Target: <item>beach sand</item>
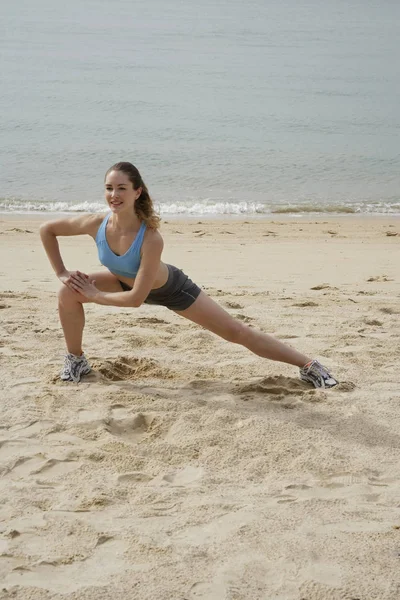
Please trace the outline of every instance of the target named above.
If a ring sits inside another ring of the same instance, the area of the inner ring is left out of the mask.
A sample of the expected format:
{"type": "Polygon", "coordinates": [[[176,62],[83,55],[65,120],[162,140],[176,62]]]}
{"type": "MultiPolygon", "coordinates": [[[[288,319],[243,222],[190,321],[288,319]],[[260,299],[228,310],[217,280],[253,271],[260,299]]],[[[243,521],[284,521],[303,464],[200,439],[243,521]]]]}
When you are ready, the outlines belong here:
{"type": "MultiPolygon", "coordinates": [[[[272,334],[326,364],[342,383],[333,390],[315,390],[299,380],[297,368],[256,357],[244,348],[230,344],[164,308],[151,306],[129,309],[87,305],[84,349],[94,369],[80,384],[62,383],[58,378],[65,348],[58,318],[56,292],[59,286],[37,236],[41,217],[0,215],[0,355],[2,411],[0,430],[0,597],[22,600],[283,600],[398,600],[400,596],[400,301],[400,220],[395,218],[323,217],[228,220],[174,220],[163,223],[164,260],[180,267],[236,318],[272,334]]],[[[61,247],[67,268],[91,272],[101,269],[92,239],[61,238],[61,247]]]]}

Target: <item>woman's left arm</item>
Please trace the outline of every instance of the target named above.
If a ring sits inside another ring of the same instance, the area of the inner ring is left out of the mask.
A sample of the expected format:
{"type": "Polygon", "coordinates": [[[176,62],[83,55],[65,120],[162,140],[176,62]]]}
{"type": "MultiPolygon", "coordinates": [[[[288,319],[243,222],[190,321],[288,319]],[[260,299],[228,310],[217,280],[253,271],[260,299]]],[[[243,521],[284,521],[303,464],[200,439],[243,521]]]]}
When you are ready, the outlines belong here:
{"type": "Polygon", "coordinates": [[[163,240],[159,232],[150,230],[146,236],[142,248],[142,252],[141,263],[134,284],[133,289],[127,292],[102,292],[95,287],[95,280],[89,281],[82,276],[74,282],[76,286],[76,290],[88,298],[93,302],[98,304],[122,307],[137,307],[141,306],[151,290],[159,269],[163,245],[163,240]]]}

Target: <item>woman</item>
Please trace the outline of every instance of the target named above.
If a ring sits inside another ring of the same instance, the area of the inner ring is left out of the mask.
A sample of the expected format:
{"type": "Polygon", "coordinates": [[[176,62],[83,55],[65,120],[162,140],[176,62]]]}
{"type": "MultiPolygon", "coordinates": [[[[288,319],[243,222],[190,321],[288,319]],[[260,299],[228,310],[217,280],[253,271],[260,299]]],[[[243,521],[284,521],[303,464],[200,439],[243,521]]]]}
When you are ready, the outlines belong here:
{"type": "Polygon", "coordinates": [[[162,305],[170,309],[227,340],[244,346],[259,356],[299,366],[301,379],[311,383],[316,387],[330,388],[338,383],[320,363],[301,353],[274,338],[236,320],[209,297],[180,270],[161,261],[163,241],[158,229],[159,217],[155,214],[151,198],[138,170],[131,163],[121,162],[114,165],[107,171],[105,179],[105,197],[110,210],[107,215],[91,214],[44,223],[40,229],[42,242],[55,273],[63,284],[59,292],[59,314],[68,352],[65,358],[65,364],[60,376],[65,381],[79,382],[82,375],[89,373],[91,368],[82,350],[82,338],[85,321],[83,304],[88,302],[121,307],[138,307],[143,303],[162,305]],[[89,234],[96,241],[100,262],[109,270],[88,275],[81,272],[67,270],[61,258],[57,237],[89,234]]]}

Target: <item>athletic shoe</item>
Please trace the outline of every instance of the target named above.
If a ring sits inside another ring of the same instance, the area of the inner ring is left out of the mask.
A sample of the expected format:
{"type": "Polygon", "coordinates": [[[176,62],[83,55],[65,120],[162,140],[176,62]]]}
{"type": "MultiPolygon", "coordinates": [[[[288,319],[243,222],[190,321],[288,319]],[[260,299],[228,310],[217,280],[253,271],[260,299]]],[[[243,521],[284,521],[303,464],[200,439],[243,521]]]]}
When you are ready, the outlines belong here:
{"type": "Polygon", "coordinates": [[[315,388],[329,388],[333,387],[339,383],[336,379],[333,378],[327,369],[316,360],[312,360],[300,369],[300,378],[305,381],[313,384],[315,388]]]}
{"type": "Polygon", "coordinates": [[[60,374],[60,378],[65,381],[71,381],[77,383],[80,381],[82,375],[88,374],[92,370],[84,354],[79,357],[70,353],[65,356],[64,366],[60,374]]]}

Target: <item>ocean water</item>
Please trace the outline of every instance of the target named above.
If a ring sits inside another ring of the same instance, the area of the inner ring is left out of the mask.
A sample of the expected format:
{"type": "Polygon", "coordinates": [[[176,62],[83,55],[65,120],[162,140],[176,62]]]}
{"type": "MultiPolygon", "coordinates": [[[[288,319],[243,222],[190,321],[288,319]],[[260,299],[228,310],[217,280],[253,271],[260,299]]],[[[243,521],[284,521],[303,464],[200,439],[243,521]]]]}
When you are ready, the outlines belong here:
{"type": "Polygon", "coordinates": [[[400,214],[400,3],[396,0],[247,0],[70,0],[62,3],[51,0],[2,0],[0,7],[1,86],[0,91],[0,211],[103,211],[103,176],[108,167],[118,160],[129,160],[139,168],[161,214],[226,214],[340,212],[400,214]]]}

